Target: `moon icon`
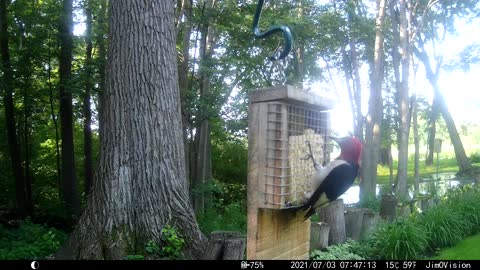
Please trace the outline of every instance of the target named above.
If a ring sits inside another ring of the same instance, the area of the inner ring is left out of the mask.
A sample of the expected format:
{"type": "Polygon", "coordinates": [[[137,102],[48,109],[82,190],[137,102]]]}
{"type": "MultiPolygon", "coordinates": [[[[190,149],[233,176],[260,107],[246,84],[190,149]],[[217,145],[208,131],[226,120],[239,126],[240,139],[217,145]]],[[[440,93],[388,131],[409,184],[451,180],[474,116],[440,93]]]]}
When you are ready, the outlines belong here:
{"type": "Polygon", "coordinates": [[[35,270],[39,268],[39,263],[37,261],[33,261],[31,264],[31,268],[35,270]]]}

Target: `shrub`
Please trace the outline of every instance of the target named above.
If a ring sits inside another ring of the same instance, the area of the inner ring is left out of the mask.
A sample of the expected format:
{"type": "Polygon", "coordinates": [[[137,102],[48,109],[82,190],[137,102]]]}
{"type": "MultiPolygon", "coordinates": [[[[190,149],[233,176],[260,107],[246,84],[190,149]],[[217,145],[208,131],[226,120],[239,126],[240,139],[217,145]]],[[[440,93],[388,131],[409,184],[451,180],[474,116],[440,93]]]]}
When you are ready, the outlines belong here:
{"type": "Polygon", "coordinates": [[[465,235],[464,229],[465,227],[465,221],[462,216],[461,216],[450,208],[446,206],[442,205],[437,207],[431,211],[427,211],[423,217],[423,225],[429,233],[429,246],[430,250],[434,250],[440,247],[449,247],[463,239],[465,235]]]}
{"type": "Polygon", "coordinates": [[[422,257],[428,244],[428,233],[417,218],[415,216],[408,219],[402,218],[398,219],[392,223],[381,225],[373,235],[370,240],[371,250],[371,256],[376,259],[418,259],[422,257]]]}
{"type": "Polygon", "coordinates": [[[468,185],[448,191],[443,197],[440,204],[421,214],[415,214],[406,219],[398,219],[392,223],[381,225],[368,242],[364,244],[366,253],[361,254],[365,257],[373,259],[419,259],[436,251],[442,248],[451,246],[468,236],[476,233],[480,231],[480,188],[477,186],[468,185]]]}
{"type": "Polygon", "coordinates": [[[220,208],[212,208],[206,209],[205,213],[198,215],[197,220],[199,224],[200,228],[203,233],[208,235],[212,232],[217,230],[232,231],[239,231],[245,234],[247,228],[246,207],[245,207],[239,203],[234,203],[227,205],[220,208]]]}
{"type": "Polygon", "coordinates": [[[19,228],[15,229],[7,229],[0,227],[0,259],[41,259],[53,254],[58,250],[67,237],[66,234],[58,230],[37,224],[34,224],[28,219],[21,222],[19,228]]]}
{"type": "Polygon", "coordinates": [[[170,226],[171,225],[166,225],[162,230],[162,236],[161,240],[162,246],[160,250],[159,249],[159,254],[161,258],[172,259],[179,259],[181,255],[181,251],[185,243],[183,238],[177,233],[176,229],[170,226]]]}
{"type": "Polygon", "coordinates": [[[476,153],[472,153],[470,156],[470,161],[473,163],[480,163],[480,152],[474,152],[476,153]]]}
{"type": "Polygon", "coordinates": [[[162,259],[173,260],[182,258],[182,251],[184,244],[184,240],[178,233],[176,229],[171,226],[167,224],[162,230],[162,233],[160,243],[153,240],[148,241],[145,246],[143,254],[131,254],[126,256],[126,260],[133,260],[156,259],[162,259]]]}
{"type": "Polygon", "coordinates": [[[381,197],[374,197],[376,198],[361,201],[356,204],[356,207],[361,208],[368,208],[374,210],[375,212],[379,212],[380,211],[380,207],[381,197]]]}
{"type": "Polygon", "coordinates": [[[352,240],[348,240],[348,241],[342,244],[337,245],[329,246],[326,251],[314,250],[311,254],[311,258],[314,260],[361,260],[366,259],[361,256],[355,253],[355,252],[360,244],[352,240]]]}

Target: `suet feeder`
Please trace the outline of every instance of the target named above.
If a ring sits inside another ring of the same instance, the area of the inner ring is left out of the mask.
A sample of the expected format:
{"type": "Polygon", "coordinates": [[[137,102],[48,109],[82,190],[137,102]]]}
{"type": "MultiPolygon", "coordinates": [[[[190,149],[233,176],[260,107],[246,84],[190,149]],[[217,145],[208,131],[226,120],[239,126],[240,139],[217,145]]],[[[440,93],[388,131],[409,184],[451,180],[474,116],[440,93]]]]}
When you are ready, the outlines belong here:
{"type": "Polygon", "coordinates": [[[302,213],[293,214],[285,209],[301,204],[305,194],[312,190],[310,180],[315,172],[314,161],[320,165],[329,162],[332,143],[329,138],[331,134],[329,113],[333,105],[332,101],[309,92],[297,89],[292,86],[279,86],[271,88],[251,91],[249,106],[249,124],[248,135],[249,139],[248,186],[248,222],[247,259],[308,259],[309,249],[310,222],[304,222],[302,213]]]}

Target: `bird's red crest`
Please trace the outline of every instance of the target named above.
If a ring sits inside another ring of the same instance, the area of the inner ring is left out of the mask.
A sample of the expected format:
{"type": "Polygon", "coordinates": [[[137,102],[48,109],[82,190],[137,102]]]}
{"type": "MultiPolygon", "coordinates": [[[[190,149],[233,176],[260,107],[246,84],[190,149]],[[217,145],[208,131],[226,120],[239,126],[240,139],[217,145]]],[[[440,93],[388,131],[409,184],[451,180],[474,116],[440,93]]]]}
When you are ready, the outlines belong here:
{"type": "Polygon", "coordinates": [[[339,140],[339,144],[341,149],[341,152],[340,157],[345,160],[356,161],[359,165],[361,161],[362,145],[362,144],[358,138],[354,137],[344,137],[339,140]]]}

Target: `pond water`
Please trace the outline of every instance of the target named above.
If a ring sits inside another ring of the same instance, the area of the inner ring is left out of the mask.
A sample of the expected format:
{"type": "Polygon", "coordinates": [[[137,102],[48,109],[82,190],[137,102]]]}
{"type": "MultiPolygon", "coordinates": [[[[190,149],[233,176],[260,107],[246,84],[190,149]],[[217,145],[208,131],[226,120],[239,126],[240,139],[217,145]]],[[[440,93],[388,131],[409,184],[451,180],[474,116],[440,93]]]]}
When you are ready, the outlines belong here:
{"type": "MultiPolygon", "coordinates": [[[[475,181],[473,180],[455,179],[455,172],[447,172],[445,173],[433,174],[430,178],[426,178],[420,179],[419,190],[421,194],[436,194],[442,196],[448,190],[455,187],[460,186],[467,184],[473,183],[475,181]]],[[[344,204],[354,204],[359,202],[360,187],[357,185],[353,186],[349,189],[341,196],[339,198],[344,200],[344,204]]],[[[381,194],[389,193],[390,190],[387,184],[382,185],[378,184],[376,186],[376,195],[378,196],[381,194]]],[[[408,191],[411,198],[414,192],[414,188],[413,185],[408,185],[408,191]]]]}

